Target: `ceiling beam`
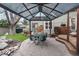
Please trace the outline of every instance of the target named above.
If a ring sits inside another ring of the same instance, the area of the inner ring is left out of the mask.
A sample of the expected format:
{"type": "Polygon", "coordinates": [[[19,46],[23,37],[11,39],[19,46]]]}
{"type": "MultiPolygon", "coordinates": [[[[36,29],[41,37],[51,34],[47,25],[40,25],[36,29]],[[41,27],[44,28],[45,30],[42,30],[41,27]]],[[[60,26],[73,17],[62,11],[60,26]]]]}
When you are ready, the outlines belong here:
{"type": "MultiPolygon", "coordinates": [[[[21,15],[15,11],[14,11],[6,6],[4,6],[4,5],[0,3],[0,7],[1,7],[13,13],[22,17],[26,19],[26,17],[25,17],[21,15]]],[[[70,10],[69,10],[61,15],[53,19],[51,20],[53,20],[61,16],[74,9],[79,7],[79,5],[75,7],[70,10]]],[[[51,14],[50,13],[50,15],[51,15],[51,14]]],[[[29,19],[27,19],[27,20],[28,20],[29,19]]]]}
{"type": "MultiPolygon", "coordinates": [[[[42,12],[42,5],[44,4],[38,4],[38,6],[39,12],[42,12]]],[[[41,18],[41,13],[40,14],[40,20],[41,18]]]]}
{"type": "MultiPolygon", "coordinates": [[[[29,20],[30,22],[36,15],[29,20]]],[[[36,14],[40,12],[38,10],[38,12],[36,14]]]]}
{"type": "Polygon", "coordinates": [[[57,12],[59,12],[57,13],[63,14],[63,13],[57,10],[52,10],[57,12]]]}
{"type": "Polygon", "coordinates": [[[42,12],[49,20],[50,22],[51,18],[48,16],[43,12],[42,12]]]}
{"type": "Polygon", "coordinates": [[[2,8],[7,10],[15,14],[28,20],[27,18],[14,11],[0,3],[0,7],[2,7],[2,8]]]}
{"type": "Polygon", "coordinates": [[[28,9],[29,13],[33,16],[31,17],[34,17],[25,4],[23,3],[22,3],[26,9],[27,11],[28,9]]]}
{"type": "Polygon", "coordinates": [[[49,6],[42,5],[45,7],[52,10],[52,8],[48,7],[49,6]]]}
{"type": "Polygon", "coordinates": [[[79,9],[79,5],[71,9],[59,16],[53,19],[53,20],[62,16],[66,14],[75,9],[76,11],[78,7],[79,9]]]}
{"type": "Polygon", "coordinates": [[[32,9],[38,6],[37,4],[36,6],[34,6],[32,7],[27,10],[25,10],[18,13],[20,14],[24,12],[32,9]]]}
{"type": "Polygon", "coordinates": [[[55,10],[55,8],[60,4],[58,3],[57,3],[50,13],[51,15],[51,12],[55,10]]]}
{"type": "Polygon", "coordinates": [[[42,12],[42,8],[43,4],[38,4],[39,13],[40,12],[42,12]]]}
{"type": "Polygon", "coordinates": [[[46,12],[42,12],[48,15],[49,17],[49,15],[55,17],[56,17],[56,16],[49,14],[46,12]]]}
{"type": "Polygon", "coordinates": [[[25,10],[20,12],[18,13],[20,14],[24,12],[29,10],[25,10]]]}
{"type": "MultiPolygon", "coordinates": [[[[53,11],[55,11],[61,14],[63,14],[63,13],[59,11],[54,9],[53,11]]],[[[53,9],[49,7],[44,5],[44,7],[48,8],[52,10],[53,9]]]]}
{"type": "MultiPolygon", "coordinates": [[[[33,15],[38,13],[39,11],[38,12],[31,14],[33,15]]],[[[25,16],[28,17],[32,15],[27,15],[29,16],[25,16]]]]}
{"type": "Polygon", "coordinates": [[[38,20],[33,19],[35,20],[28,20],[31,21],[51,21],[49,20],[44,20],[36,19],[38,20]]]}

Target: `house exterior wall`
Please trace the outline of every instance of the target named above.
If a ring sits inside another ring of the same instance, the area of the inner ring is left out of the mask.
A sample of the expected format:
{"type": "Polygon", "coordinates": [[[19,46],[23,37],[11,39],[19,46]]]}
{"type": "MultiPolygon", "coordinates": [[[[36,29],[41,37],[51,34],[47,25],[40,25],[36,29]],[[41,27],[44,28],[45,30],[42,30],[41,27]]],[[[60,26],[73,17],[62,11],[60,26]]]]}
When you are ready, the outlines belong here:
{"type": "Polygon", "coordinates": [[[73,12],[68,13],[71,15],[69,15],[70,19],[69,18],[70,22],[70,27],[71,25],[71,18],[74,18],[75,20],[75,32],[77,29],[77,12],[75,11],[73,12]]]}
{"type": "MultiPolygon", "coordinates": [[[[52,29],[53,33],[54,33],[53,29],[54,31],[54,27],[58,26],[59,28],[61,24],[66,24],[67,26],[67,14],[64,15],[54,20],[52,20],[52,29]]],[[[77,29],[77,12],[75,11],[71,11],[73,12],[69,12],[69,25],[71,28],[71,19],[74,18],[75,18],[75,32],[77,29]]]]}
{"type": "MultiPolygon", "coordinates": [[[[60,27],[62,23],[63,24],[66,24],[67,26],[67,14],[66,14],[62,16],[53,20],[52,21],[52,26],[51,33],[54,33],[54,27],[57,27],[55,26],[60,27]]],[[[48,33],[49,34],[50,34],[50,30],[49,27],[47,30],[45,27],[46,26],[45,23],[47,22],[49,24],[49,22],[50,21],[33,21],[30,23],[37,23],[38,23],[38,27],[39,25],[43,25],[44,26],[44,32],[48,33]]],[[[70,20],[72,19],[70,18],[75,18],[75,25],[76,23],[75,28],[75,32],[77,28],[77,12],[75,11],[71,11],[73,12],[69,12],[69,20],[70,20]]],[[[69,21],[70,23],[69,25],[71,26],[71,22],[72,21],[69,21]]],[[[31,24],[31,28],[32,28],[32,24],[31,24]]],[[[50,26],[48,24],[48,27],[50,26]]]]}
{"type": "Polygon", "coordinates": [[[42,21],[31,21],[31,31],[32,31],[36,30],[35,31],[37,30],[33,28],[33,24],[36,23],[37,23],[36,27],[41,26],[39,25],[44,25],[44,22],[42,21]]]}
{"type": "MultiPolygon", "coordinates": [[[[49,28],[50,24],[49,26],[50,21],[44,21],[44,32],[48,33],[49,35],[50,33],[50,29],[49,28]],[[46,26],[45,22],[46,23],[48,23],[48,27],[47,30],[45,26],[46,26]]],[[[51,30],[52,32],[52,27],[51,30]]]]}
{"type": "MultiPolygon", "coordinates": [[[[31,21],[31,30],[33,30],[33,26],[32,28],[33,23],[38,23],[37,27],[38,26],[43,25],[44,29],[44,32],[50,34],[49,23],[49,21],[31,21]],[[48,29],[45,28],[46,24],[45,26],[45,23],[48,23],[48,29]]],[[[51,30],[52,30],[52,29],[51,28],[51,30]]]]}

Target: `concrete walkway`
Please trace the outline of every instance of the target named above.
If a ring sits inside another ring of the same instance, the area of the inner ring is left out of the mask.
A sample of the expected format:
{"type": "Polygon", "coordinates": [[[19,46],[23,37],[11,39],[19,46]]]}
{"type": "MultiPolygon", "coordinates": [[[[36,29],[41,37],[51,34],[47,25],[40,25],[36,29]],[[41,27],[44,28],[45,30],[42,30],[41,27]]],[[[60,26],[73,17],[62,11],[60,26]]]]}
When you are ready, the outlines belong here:
{"type": "Polygon", "coordinates": [[[29,39],[24,41],[21,46],[19,50],[13,54],[15,55],[13,56],[70,56],[72,54],[70,54],[65,46],[66,45],[61,44],[63,43],[58,42],[53,38],[47,38],[46,42],[42,43],[44,44],[36,45],[31,41],[29,39]]]}

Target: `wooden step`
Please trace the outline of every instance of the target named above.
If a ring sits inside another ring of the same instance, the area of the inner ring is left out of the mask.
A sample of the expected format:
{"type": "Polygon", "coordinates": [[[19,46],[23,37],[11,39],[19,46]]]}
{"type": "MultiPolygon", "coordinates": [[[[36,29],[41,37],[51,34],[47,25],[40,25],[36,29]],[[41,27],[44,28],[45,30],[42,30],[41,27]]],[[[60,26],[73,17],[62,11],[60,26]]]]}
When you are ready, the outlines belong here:
{"type": "Polygon", "coordinates": [[[65,44],[65,45],[70,53],[73,55],[77,54],[76,53],[76,50],[68,41],[60,39],[55,39],[58,41],[64,44],[65,44]]]}

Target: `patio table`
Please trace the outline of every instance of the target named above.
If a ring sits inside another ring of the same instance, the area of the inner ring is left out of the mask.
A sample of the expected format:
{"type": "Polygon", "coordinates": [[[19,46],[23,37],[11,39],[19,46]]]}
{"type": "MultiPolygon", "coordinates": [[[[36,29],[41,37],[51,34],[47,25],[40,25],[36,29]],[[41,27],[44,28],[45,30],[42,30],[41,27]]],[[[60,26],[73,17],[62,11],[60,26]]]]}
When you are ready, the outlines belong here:
{"type": "Polygon", "coordinates": [[[47,36],[46,35],[45,33],[36,33],[30,37],[32,37],[32,40],[44,41],[45,41],[47,36]]]}

